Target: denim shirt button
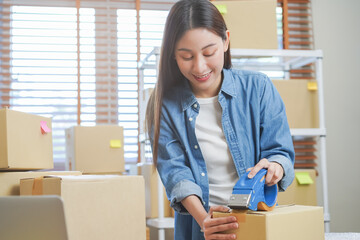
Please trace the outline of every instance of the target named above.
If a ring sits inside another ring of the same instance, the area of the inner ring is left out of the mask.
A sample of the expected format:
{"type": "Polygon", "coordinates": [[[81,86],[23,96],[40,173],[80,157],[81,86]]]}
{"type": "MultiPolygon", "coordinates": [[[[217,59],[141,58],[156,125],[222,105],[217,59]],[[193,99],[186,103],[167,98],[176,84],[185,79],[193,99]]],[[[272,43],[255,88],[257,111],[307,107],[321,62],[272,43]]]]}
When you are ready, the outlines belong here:
{"type": "Polygon", "coordinates": [[[196,108],[197,108],[197,104],[194,104],[193,107],[196,108]]]}
{"type": "Polygon", "coordinates": [[[195,145],[194,148],[197,149],[198,149],[198,145],[195,145]]]}
{"type": "Polygon", "coordinates": [[[205,176],[205,173],[203,172],[202,171],[201,176],[205,176]]]}
{"type": "Polygon", "coordinates": [[[190,121],[192,121],[194,119],[190,117],[189,120],[190,121]]]}

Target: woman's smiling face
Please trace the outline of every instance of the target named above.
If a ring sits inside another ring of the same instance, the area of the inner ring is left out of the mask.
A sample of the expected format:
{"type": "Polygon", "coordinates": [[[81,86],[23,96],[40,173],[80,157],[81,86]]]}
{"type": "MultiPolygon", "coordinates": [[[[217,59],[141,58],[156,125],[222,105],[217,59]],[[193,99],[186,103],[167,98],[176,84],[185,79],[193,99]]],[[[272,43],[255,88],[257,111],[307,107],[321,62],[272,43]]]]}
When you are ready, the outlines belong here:
{"type": "Polygon", "coordinates": [[[212,97],[217,95],[220,89],[222,80],[222,71],[224,63],[224,52],[228,51],[229,35],[227,31],[227,40],[225,41],[219,36],[204,28],[196,28],[188,31],[182,37],[176,44],[175,53],[176,62],[181,72],[189,81],[193,92],[196,97],[203,98],[212,97]]]}

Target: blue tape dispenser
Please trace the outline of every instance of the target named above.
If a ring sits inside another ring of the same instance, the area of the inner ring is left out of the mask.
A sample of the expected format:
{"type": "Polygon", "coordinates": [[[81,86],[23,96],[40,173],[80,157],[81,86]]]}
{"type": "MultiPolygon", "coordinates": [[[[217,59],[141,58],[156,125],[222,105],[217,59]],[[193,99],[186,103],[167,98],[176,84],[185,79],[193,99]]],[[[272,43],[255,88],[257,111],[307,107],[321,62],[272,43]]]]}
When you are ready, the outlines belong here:
{"type": "Polygon", "coordinates": [[[249,172],[247,172],[241,176],[241,177],[234,186],[232,194],[229,201],[228,207],[235,209],[249,209],[254,211],[259,210],[269,211],[273,210],[276,205],[278,190],[277,185],[269,186],[265,185],[265,176],[268,170],[262,169],[251,179],[247,177],[249,172]]]}

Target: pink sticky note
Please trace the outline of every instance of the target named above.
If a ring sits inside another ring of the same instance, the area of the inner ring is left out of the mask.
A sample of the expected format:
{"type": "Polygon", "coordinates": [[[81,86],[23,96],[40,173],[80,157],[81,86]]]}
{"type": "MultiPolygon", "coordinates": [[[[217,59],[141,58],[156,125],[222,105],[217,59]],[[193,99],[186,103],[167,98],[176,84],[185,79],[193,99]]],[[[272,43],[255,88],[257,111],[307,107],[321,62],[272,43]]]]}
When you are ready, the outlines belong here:
{"type": "Polygon", "coordinates": [[[52,129],[48,128],[47,123],[46,121],[42,121],[40,122],[41,130],[42,134],[45,134],[51,132],[51,130],[52,129]]]}

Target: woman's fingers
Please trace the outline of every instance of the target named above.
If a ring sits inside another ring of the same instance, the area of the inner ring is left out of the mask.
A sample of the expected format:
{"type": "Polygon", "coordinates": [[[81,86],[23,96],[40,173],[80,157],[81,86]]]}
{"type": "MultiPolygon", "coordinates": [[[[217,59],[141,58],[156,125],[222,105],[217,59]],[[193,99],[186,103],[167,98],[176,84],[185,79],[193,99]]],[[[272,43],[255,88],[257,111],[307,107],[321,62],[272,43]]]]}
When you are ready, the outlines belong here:
{"type": "Polygon", "coordinates": [[[229,212],[230,210],[230,208],[225,206],[212,206],[211,208],[210,206],[209,214],[212,218],[212,214],[214,211],[221,212],[229,212]]]}
{"type": "MultiPolygon", "coordinates": [[[[206,219],[204,222],[205,229],[206,228],[212,228],[217,226],[224,225],[230,223],[237,223],[237,219],[233,216],[228,216],[228,217],[210,218],[206,219]]],[[[212,232],[217,232],[215,231],[214,231],[212,232]]],[[[218,229],[217,231],[219,231],[218,229]]]]}
{"type": "Polygon", "coordinates": [[[221,234],[218,232],[222,232],[227,230],[236,229],[238,228],[238,224],[236,218],[232,216],[228,216],[230,217],[210,218],[206,220],[205,219],[204,226],[204,230],[203,228],[205,238],[208,239],[232,239],[230,235],[232,234],[221,234]],[[221,236],[226,238],[217,238],[221,236]]]}
{"type": "Polygon", "coordinates": [[[277,184],[282,178],[284,174],[284,171],[282,167],[279,163],[275,162],[269,162],[266,158],[262,158],[254,167],[247,169],[247,171],[250,171],[248,175],[249,178],[253,178],[262,168],[267,169],[267,175],[266,173],[265,183],[269,186],[271,186],[277,184]]]}
{"type": "Polygon", "coordinates": [[[281,165],[275,162],[271,162],[269,167],[268,170],[266,178],[266,182],[265,183],[270,186],[277,184],[282,178],[284,173],[281,165]]]}
{"type": "Polygon", "coordinates": [[[204,219],[203,224],[203,228],[204,236],[206,240],[213,239],[236,239],[236,235],[234,234],[229,234],[219,233],[224,231],[238,228],[238,225],[236,217],[232,216],[213,218],[212,216],[214,211],[221,212],[228,212],[231,210],[227,207],[223,206],[212,206],[208,212],[208,216],[204,219]]]}
{"type": "Polygon", "coordinates": [[[210,237],[212,238],[205,238],[208,239],[213,239],[215,240],[220,239],[225,240],[236,239],[236,235],[234,234],[224,234],[216,233],[218,234],[214,234],[210,237]]]}
{"type": "Polygon", "coordinates": [[[274,166],[270,164],[269,163],[269,167],[268,167],[266,176],[265,180],[265,184],[269,185],[269,187],[272,183],[273,185],[273,179],[276,168],[275,170],[275,166],[274,166]]]}
{"type": "Polygon", "coordinates": [[[269,161],[265,158],[262,159],[253,167],[248,175],[249,178],[253,178],[258,172],[259,171],[264,168],[267,169],[269,166],[269,161]]]}

